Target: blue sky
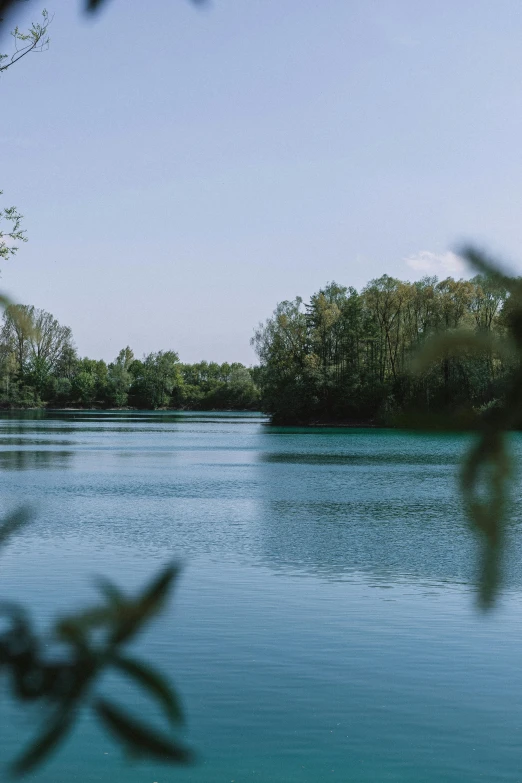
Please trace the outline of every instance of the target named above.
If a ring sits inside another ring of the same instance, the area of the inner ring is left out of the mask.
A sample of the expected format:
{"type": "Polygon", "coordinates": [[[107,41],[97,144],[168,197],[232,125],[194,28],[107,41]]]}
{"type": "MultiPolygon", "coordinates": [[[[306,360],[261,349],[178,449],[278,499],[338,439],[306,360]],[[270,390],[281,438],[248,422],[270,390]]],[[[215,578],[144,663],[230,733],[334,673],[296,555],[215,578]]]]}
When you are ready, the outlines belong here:
{"type": "MultiPolygon", "coordinates": [[[[278,301],[300,295],[306,298],[330,279],[359,288],[384,272],[412,280],[425,274],[467,274],[450,251],[463,239],[472,239],[500,253],[522,272],[522,4],[517,0],[438,0],[215,0],[202,12],[184,0],[112,0],[95,20],[88,20],[72,0],[46,0],[53,17],[50,51],[28,57],[1,77],[0,184],[5,204],[16,204],[23,213],[30,240],[2,270],[2,284],[16,300],[45,308],[72,328],[80,354],[111,359],[128,343],[137,355],[157,349],[177,349],[182,360],[255,361],[249,341],[254,326],[269,315],[278,301]]],[[[36,17],[40,6],[33,0],[17,22],[36,17]]],[[[10,46],[3,33],[0,50],[10,46]]]]}

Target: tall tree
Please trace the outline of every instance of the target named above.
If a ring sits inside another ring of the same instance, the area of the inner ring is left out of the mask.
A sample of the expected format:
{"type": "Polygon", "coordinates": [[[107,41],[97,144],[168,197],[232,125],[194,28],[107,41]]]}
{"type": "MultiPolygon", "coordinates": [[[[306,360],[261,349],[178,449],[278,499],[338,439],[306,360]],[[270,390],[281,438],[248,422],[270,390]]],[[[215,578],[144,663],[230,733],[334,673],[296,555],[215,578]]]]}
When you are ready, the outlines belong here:
{"type": "Polygon", "coordinates": [[[72,332],[69,327],[62,326],[52,314],[40,309],[31,308],[31,328],[29,336],[30,351],[32,359],[45,362],[49,369],[54,369],[63,357],[65,352],[69,352],[73,349],[72,332]]]}
{"type": "Polygon", "coordinates": [[[118,407],[127,406],[129,390],[133,381],[133,376],[130,369],[134,359],[133,351],[128,346],[119,352],[118,356],[113,363],[109,364],[108,370],[107,387],[107,392],[110,403],[118,407]]]}
{"type": "Polygon", "coordinates": [[[19,374],[23,373],[29,356],[34,307],[23,305],[9,305],[4,312],[1,339],[5,349],[12,352],[16,359],[17,367],[19,374]]]}

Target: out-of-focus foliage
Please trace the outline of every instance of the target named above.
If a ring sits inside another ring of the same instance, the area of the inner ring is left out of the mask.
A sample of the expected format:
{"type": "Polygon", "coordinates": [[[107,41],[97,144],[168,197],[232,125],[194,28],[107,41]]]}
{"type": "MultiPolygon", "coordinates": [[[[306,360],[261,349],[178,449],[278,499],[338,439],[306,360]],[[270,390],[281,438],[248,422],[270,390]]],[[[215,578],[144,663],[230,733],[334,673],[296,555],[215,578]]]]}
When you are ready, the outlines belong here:
{"type": "MultiPolygon", "coordinates": [[[[461,361],[462,356],[474,355],[482,359],[485,376],[496,356],[503,369],[502,382],[495,395],[473,410],[471,417],[466,410],[456,410],[444,420],[445,429],[458,431],[470,427],[478,434],[463,463],[461,474],[461,486],[469,518],[483,540],[479,573],[479,599],[482,606],[487,608],[493,604],[500,584],[506,514],[512,465],[507,436],[510,431],[522,425],[522,398],[520,392],[522,385],[522,279],[512,277],[502,272],[499,263],[473,247],[464,247],[460,253],[479,273],[483,282],[481,296],[474,299],[477,328],[473,334],[462,330],[432,336],[416,359],[413,369],[421,376],[429,367],[444,361],[461,361]],[[497,317],[498,329],[492,329],[497,317]]],[[[422,428],[430,427],[430,417],[417,421],[422,428]]]]}
{"type": "MultiPolygon", "coordinates": [[[[21,0],[0,0],[0,32],[2,25],[3,19],[9,17],[19,4],[21,0]]],[[[84,9],[89,13],[95,12],[103,8],[107,5],[109,0],[84,0],[84,9]]],[[[210,0],[187,0],[197,6],[203,6],[210,0]]]]}
{"type": "MultiPolygon", "coordinates": [[[[41,763],[70,732],[81,709],[89,708],[131,755],[152,757],[165,762],[185,763],[191,760],[191,753],[180,740],[177,733],[184,718],[178,698],[166,679],[157,671],[126,653],[126,648],[164,604],[177,572],[174,566],[164,569],[137,597],[128,597],[107,580],[99,583],[102,599],[94,606],[58,620],[47,636],[37,632],[26,609],[18,604],[3,602],[0,606],[0,672],[7,675],[13,697],[21,703],[37,705],[44,715],[40,732],[12,764],[11,771],[15,776],[26,773],[41,763]],[[146,691],[161,709],[167,725],[166,730],[146,723],[99,693],[98,688],[102,675],[110,670],[122,674],[146,691]]],[[[19,511],[5,519],[0,529],[0,543],[3,543],[27,523],[29,516],[26,511],[19,511]]]]}

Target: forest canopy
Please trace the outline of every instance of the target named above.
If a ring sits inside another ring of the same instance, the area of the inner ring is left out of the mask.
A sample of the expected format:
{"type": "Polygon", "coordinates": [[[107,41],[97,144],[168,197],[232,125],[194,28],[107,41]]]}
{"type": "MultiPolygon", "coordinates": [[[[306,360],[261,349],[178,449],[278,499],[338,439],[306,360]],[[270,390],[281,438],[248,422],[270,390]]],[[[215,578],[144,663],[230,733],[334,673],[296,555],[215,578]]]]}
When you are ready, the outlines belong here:
{"type": "Polygon", "coordinates": [[[514,366],[505,346],[509,329],[510,301],[506,288],[495,278],[479,275],[470,280],[426,278],[411,284],[385,275],[368,283],[361,291],[332,282],[313,295],[306,305],[300,297],[279,303],[270,318],[256,328],[252,342],[261,363],[250,369],[239,363],[202,362],[185,365],[174,350],[156,351],[138,359],[127,345],[111,363],[77,355],[71,329],[60,324],[49,312],[25,305],[12,305],[6,308],[0,333],[0,404],[5,407],[76,407],[264,410],[275,423],[302,424],[327,422],[390,424],[398,414],[419,413],[446,415],[466,411],[480,412],[502,403],[514,366]],[[452,352],[450,344],[419,371],[413,372],[414,358],[440,336],[458,338],[459,353],[452,352]]]}
{"type": "Polygon", "coordinates": [[[204,361],[194,364],[183,364],[174,350],[152,352],[140,359],[135,357],[130,347],[123,348],[113,362],[78,356],[70,327],[61,325],[49,312],[26,305],[11,305],[5,309],[0,336],[0,405],[16,408],[48,406],[55,407],[95,407],[110,408],[133,407],[146,409],[175,408],[200,410],[209,409],[251,409],[259,406],[259,393],[254,380],[254,371],[239,363],[223,364],[204,361]]]}
{"type": "Polygon", "coordinates": [[[447,414],[469,410],[479,411],[500,403],[512,368],[509,357],[493,348],[491,339],[479,350],[476,335],[505,337],[510,304],[506,289],[494,278],[479,275],[470,280],[430,277],[411,283],[384,275],[371,281],[360,291],[332,282],[313,295],[307,305],[300,297],[279,303],[270,318],[258,327],[252,341],[261,363],[259,374],[262,408],[278,423],[307,423],[332,421],[389,423],[395,415],[410,411],[447,414]],[[412,372],[412,362],[421,349],[442,334],[459,336],[459,355],[454,355],[449,347],[420,372],[412,372]],[[468,349],[462,349],[466,335],[473,336],[468,349]]]}

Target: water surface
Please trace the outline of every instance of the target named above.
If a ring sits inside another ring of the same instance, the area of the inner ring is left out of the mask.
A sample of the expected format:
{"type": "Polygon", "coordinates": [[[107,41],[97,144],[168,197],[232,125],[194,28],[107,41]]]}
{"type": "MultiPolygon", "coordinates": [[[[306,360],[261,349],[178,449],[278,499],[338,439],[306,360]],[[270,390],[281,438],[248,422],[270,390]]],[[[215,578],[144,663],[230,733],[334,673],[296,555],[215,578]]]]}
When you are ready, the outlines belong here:
{"type": "MultiPolygon", "coordinates": [[[[184,770],[150,763],[131,765],[85,713],[74,736],[43,770],[27,778],[42,783],[230,782],[395,781],[522,781],[522,587],[517,505],[512,516],[505,591],[497,611],[484,617],[474,608],[475,541],[462,515],[455,478],[467,439],[381,430],[310,430],[270,428],[258,414],[66,412],[0,418],[0,466],[4,507],[30,502],[38,512],[33,526],[2,553],[2,595],[29,602],[43,628],[53,616],[93,599],[93,576],[107,573],[128,589],[139,586],[163,564],[175,558],[185,566],[173,602],[137,646],[174,679],[187,709],[186,738],[197,751],[199,763],[184,770]]],[[[0,755],[6,761],[34,723],[33,713],[21,714],[3,701],[0,755]]],[[[122,680],[105,684],[119,700],[141,712],[148,707],[122,680]]]]}

